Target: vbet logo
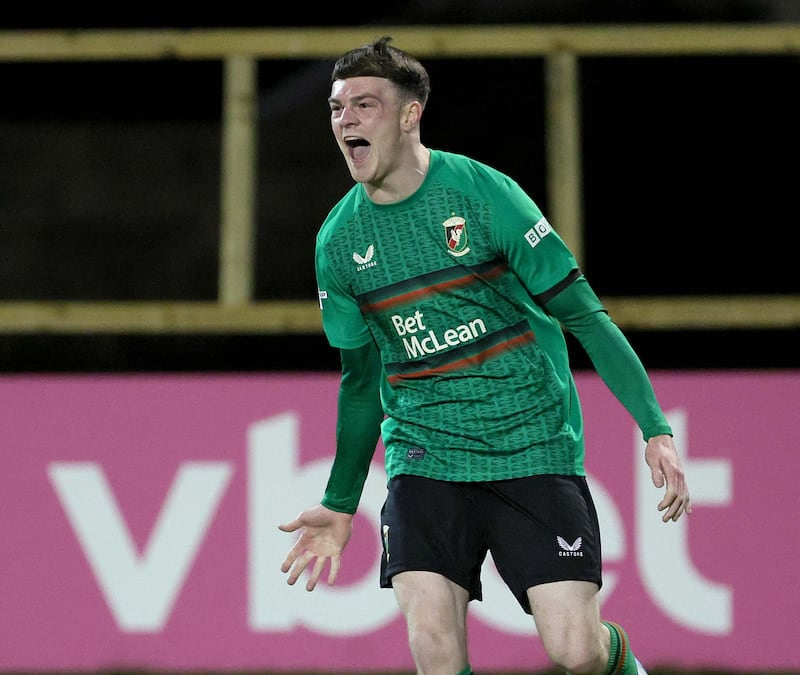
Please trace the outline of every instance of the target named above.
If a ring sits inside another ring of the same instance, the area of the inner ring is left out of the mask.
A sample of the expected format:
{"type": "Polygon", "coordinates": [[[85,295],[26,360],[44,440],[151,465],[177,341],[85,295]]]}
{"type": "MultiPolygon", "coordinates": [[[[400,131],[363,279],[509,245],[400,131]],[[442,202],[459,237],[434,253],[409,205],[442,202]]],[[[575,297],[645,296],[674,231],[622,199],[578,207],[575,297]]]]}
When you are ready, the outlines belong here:
{"type": "MultiPolygon", "coordinates": [[[[330,471],[331,456],[300,465],[300,416],[290,412],[252,423],[247,432],[247,531],[248,535],[247,624],[250,632],[289,632],[301,627],[330,636],[356,635],[379,629],[399,617],[392,593],[377,590],[381,548],[379,515],[385,494],[385,474],[377,456],[366,483],[359,511],[374,529],[373,548],[349,555],[372,556],[372,566],[356,582],[330,587],[320,583],[313,594],[289,585],[278,569],[292,541],[276,526],[317,501],[330,471]]],[[[163,631],[229,483],[235,461],[186,461],[181,465],[163,501],[149,539],[140,556],[99,462],[52,462],[48,467],[49,479],[119,630],[131,633],[157,633],[163,631]]],[[[654,492],[648,468],[641,458],[641,438],[635,429],[632,446],[635,454],[635,549],[630,551],[621,516],[604,485],[589,476],[603,531],[603,562],[612,563],[633,556],[643,586],[652,602],[677,625],[706,634],[727,635],[733,630],[733,589],[701,575],[689,556],[688,525],[664,525],[654,514],[654,492]]],[[[531,619],[522,613],[488,558],[484,570],[484,602],[471,604],[470,614],[491,628],[510,633],[531,634],[531,619]]],[[[694,460],[684,456],[685,467],[691,478],[693,506],[729,504],[732,492],[732,468],[726,460],[694,460]]],[[[686,414],[673,410],[668,416],[679,447],[686,448],[686,414]]],[[[613,594],[619,580],[616,572],[606,570],[601,603],[613,594]]],[[[560,548],[576,553],[581,546],[578,541],[563,541],[560,548]]]]}

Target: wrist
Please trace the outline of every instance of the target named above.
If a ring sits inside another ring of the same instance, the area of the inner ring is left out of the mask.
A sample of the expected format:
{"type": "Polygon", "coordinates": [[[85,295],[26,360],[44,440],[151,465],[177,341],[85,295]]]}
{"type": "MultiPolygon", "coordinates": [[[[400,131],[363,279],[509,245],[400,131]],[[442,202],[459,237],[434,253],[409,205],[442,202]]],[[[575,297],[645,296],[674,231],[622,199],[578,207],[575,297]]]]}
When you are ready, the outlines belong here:
{"type": "Polygon", "coordinates": [[[643,435],[643,439],[647,442],[656,437],[661,436],[667,436],[672,437],[673,433],[672,428],[665,422],[661,422],[642,429],[643,435]]]}
{"type": "Polygon", "coordinates": [[[353,499],[344,499],[325,494],[320,503],[323,507],[333,512],[351,515],[354,515],[357,509],[358,503],[353,503],[353,499]]]}

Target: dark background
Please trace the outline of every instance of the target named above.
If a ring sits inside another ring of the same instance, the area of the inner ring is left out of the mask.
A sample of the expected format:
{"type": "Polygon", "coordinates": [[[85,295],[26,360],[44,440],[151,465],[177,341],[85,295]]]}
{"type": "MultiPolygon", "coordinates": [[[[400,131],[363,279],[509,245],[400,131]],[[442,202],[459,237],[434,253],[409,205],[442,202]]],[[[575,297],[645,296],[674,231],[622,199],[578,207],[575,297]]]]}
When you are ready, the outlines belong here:
{"type": "MultiPolygon", "coordinates": [[[[151,61],[147,62],[0,63],[0,79],[4,84],[0,122],[0,300],[215,300],[217,291],[222,66],[218,61],[151,61]]],[[[585,247],[585,270],[600,296],[800,294],[795,262],[800,104],[796,95],[800,74],[798,55],[779,56],[581,58],[585,247]]],[[[314,299],[313,238],[327,211],[352,183],[330,135],[327,102],[331,61],[267,61],[259,65],[260,120],[256,299],[314,299]]],[[[241,13],[194,10],[173,22],[162,16],[50,10],[45,17],[18,11],[0,24],[0,30],[107,28],[187,28],[263,26],[536,23],[655,23],[800,21],[800,4],[792,0],[629,2],[531,1],[523,2],[419,2],[374,4],[371,14],[358,7],[252,9],[241,13]]],[[[543,60],[535,59],[425,60],[434,87],[423,125],[423,141],[430,146],[469,154],[514,176],[546,212],[543,60]]],[[[181,335],[0,335],[0,372],[204,370],[309,370],[338,368],[338,358],[321,335],[181,335]]],[[[631,331],[627,334],[649,368],[776,368],[800,366],[796,353],[800,330],[631,331]]],[[[575,368],[589,367],[584,354],[574,349],[575,368]]]]}

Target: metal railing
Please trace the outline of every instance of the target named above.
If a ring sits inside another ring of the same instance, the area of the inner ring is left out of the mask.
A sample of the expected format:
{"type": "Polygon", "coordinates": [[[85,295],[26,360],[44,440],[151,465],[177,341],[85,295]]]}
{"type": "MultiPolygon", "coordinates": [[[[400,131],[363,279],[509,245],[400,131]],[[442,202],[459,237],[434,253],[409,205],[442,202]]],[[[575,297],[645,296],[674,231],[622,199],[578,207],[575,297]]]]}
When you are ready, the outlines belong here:
{"type": "MultiPolygon", "coordinates": [[[[800,24],[715,25],[709,24],[620,26],[614,25],[570,26],[501,25],[481,26],[375,26],[347,28],[136,30],[0,31],[0,62],[60,62],[98,60],[220,60],[224,65],[222,136],[221,209],[218,296],[217,302],[0,302],[0,333],[42,332],[49,333],[221,333],[225,332],[316,333],[322,330],[316,301],[254,301],[252,289],[256,180],[257,64],[260,59],[330,59],[381,34],[390,33],[402,47],[422,58],[490,58],[543,57],[545,78],[548,204],[552,222],[568,224],[558,230],[580,261],[583,255],[581,138],[580,133],[578,59],[583,56],[634,56],[773,55],[800,54],[800,24]]],[[[642,330],[752,328],[792,328],[800,326],[800,295],[604,297],[603,301],[621,326],[642,330]]]]}

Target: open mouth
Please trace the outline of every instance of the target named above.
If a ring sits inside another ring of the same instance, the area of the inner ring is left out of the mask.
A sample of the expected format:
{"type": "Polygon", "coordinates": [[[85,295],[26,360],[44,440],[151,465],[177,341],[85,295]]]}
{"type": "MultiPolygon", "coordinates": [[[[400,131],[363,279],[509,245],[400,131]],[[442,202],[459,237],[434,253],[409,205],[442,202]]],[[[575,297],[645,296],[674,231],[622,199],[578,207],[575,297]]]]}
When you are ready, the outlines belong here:
{"type": "Polygon", "coordinates": [[[368,155],[371,147],[369,142],[362,138],[353,138],[345,141],[351,160],[355,162],[364,160],[368,155]]]}

